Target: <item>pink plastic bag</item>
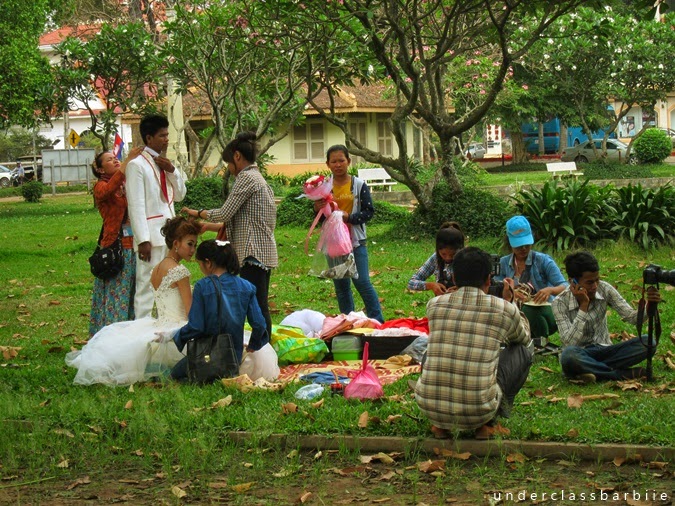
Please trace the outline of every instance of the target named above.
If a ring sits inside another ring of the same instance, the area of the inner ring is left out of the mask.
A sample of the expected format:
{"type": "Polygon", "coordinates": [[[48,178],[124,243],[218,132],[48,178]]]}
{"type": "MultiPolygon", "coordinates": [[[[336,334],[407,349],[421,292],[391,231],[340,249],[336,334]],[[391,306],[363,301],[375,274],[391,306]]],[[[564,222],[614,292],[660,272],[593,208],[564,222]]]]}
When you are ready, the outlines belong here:
{"type": "Polygon", "coordinates": [[[352,253],[352,241],[348,226],[343,221],[344,212],[336,210],[331,213],[323,224],[320,238],[317,247],[317,251],[320,251],[331,258],[341,257],[352,253]]]}
{"type": "Polygon", "coordinates": [[[365,342],[363,352],[363,364],[362,369],[357,372],[349,384],[345,387],[344,394],[344,398],[369,399],[380,398],[383,394],[383,389],[378,376],[373,367],[368,364],[368,355],[369,343],[365,342]]]}

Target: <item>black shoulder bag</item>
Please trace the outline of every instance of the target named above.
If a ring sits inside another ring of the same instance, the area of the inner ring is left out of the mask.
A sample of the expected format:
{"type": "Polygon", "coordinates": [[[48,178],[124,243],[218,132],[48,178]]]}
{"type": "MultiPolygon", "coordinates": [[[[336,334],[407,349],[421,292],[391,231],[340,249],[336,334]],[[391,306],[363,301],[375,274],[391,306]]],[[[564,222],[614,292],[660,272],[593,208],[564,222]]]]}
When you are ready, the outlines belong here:
{"type": "Polygon", "coordinates": [[[96,249],[89,258],[90,268],[91,273],[96,277],[103,280],[111,279],[119,274],[124,269],[124,260],[123,249],[121,241],[122,230],[126,219],[127,214],[125,210],[125,214],[117,238],[113,244],[103,249],[100,245],[103,236],[104,226],[102,226],[96,249]]]}
{"type": "Polygon", "coordinates": [[[218,333],[197,338],[187,342],[187,372],[189,381],[198,384],[206,384],[211,383],[220,378],[237,376],[239,372],[239,364],[236,357],[232,336],[228,334],[219,333],[222,320],[222,293],[220,287],[216,282],[213,277],[209,276],[215,287],[218,307],[218,333]]]}

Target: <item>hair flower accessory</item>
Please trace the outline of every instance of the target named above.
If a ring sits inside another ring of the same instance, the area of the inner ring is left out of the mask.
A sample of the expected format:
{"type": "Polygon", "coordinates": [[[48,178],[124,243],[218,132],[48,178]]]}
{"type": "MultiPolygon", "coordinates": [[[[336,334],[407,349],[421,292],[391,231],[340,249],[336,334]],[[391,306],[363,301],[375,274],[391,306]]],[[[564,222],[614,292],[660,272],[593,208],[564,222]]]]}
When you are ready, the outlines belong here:
{"type": "Polygon", "coordinates": [[[224,240],[226,241],[216,239],[215,242],[217,246],[222,247],[226,246],[230,244],[230,241],[224,240]]]}

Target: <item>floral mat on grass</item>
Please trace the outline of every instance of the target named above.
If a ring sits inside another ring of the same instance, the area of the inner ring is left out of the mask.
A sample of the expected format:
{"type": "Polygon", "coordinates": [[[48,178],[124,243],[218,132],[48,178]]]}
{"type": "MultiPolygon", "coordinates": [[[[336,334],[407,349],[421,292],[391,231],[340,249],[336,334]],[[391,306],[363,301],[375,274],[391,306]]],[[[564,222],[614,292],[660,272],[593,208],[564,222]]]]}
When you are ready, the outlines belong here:
{"type": "MultiPolygon", "coordinates": [[[[298,381],[301,376],[316,372],[329,371],[333,371],[340,376],[348,376],[348,371],[354,371],[359,370],[362,366],[362,360],[354,360],[352,361],[336,361],[317,363],[293,364],[283,367],[281,367],[279,376],[276,381],[286,383],[298,381]]],[[[417,364],[412,364],[410,357],[404,355],[391,357],[386,360],[370,360],[369,362],[374,368],[382,385],[390,384],[407,375],[421,372],[421,367],[417,364]]]]}

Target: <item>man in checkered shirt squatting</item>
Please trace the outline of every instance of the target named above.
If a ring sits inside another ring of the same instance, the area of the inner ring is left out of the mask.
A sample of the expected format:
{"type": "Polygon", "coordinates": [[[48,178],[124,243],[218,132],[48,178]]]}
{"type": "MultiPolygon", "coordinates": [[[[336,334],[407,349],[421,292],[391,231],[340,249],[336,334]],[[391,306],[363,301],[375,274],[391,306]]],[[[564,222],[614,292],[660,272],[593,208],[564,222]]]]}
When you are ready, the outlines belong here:
{"type": "MultiPolygon", "coordinates": [[[[434,437],[448,437],[451,430],[475,430],[476,439],[487,439],[495,435],[508,435],[509,431],[496,421],[497,417],[508,417],[516,395],[526,381],[532,361],[531,339],[528,321],[512,302],[488,294],[491,278],[491,258],[486,252],[474,247],[467,247],[458,252],[454,260],[454,280],[459,289],[455,292],[441,295],[430,300],[427,307],[430,331],[426,360],[422,374],[415,388],[415,396],[422,412],[431,420],[434,437]]],[[[513,292],[508,289],[509,299],[513,301],[513,292]]]]}

